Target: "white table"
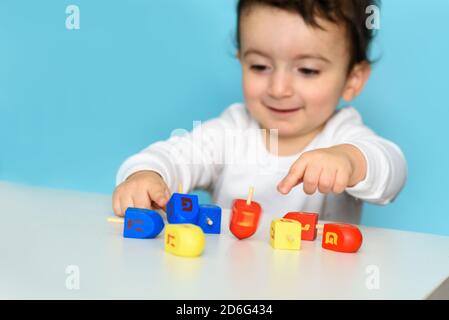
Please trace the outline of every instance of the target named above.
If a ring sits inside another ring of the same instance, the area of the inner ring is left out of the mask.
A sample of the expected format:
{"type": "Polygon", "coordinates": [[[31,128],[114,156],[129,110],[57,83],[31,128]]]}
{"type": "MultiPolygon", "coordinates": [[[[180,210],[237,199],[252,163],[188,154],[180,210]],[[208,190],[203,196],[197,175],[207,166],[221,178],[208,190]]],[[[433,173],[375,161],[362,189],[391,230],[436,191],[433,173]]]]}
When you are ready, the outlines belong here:
{"type": "Polygon", "coordinates": [[[221,235],[206,235],[206,248],[200,258],[184,258],[170,255],[164,251],[162,232],[156,239],[126,239],[122,237],[122,225],[106,223],[106,218],[112,215],[110,196],[98,194],[38,188],[0,182],[0,298],[5,299],[426,299],[432,293],[432,297],[449,298],[448,283],[442,284],[449,275],[449,237],[376,228],[360,227],[365,241],[357,254],[338,253],[322,249],[320,238],[313,242],[303,241],[301,251],[273,250],[269,243],[269,224],[274,217],[263,216],[257,233],[251,238],[239,241],[228,231],[229,210],[224,210],[221,235]]]}

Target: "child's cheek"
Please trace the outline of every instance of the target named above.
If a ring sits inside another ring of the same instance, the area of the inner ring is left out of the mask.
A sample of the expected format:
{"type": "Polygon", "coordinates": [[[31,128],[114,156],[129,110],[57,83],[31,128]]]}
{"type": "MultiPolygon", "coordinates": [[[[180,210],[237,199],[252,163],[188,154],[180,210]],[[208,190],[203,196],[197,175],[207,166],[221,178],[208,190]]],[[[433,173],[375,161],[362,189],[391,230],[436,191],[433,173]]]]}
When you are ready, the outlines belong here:
{"type": "Polygon", "coordinates": [[[243,77],[243,89],[246,102],[250,105],[247,106],[250,108],[252,107],[260,101],[263,95],[264,89],[263,83],[256,77],[249,75],[247,75],[243,77]]]}
{"type": "Polygon", "coordinates": [[[328,111],[333,112],[338,103],[339,97],[339,91],[337,87],[329,83],[324,82],[319,85],[312,86],[304,91],[305,98],[309,107],[311,107],[318,112],[328,111]]]}

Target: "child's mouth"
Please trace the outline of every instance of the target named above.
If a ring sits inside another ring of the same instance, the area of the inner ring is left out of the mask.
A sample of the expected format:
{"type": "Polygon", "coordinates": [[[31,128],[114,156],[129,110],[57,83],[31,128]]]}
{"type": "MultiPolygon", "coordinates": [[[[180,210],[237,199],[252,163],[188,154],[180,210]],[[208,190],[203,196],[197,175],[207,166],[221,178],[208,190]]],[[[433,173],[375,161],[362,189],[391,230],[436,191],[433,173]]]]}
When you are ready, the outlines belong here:
{"type": "Polygon", "coordinates": [[[303,108],[302,107],[286,109],[271,107],[272,106],[267,106],[268,109],[273,112],[279,114],[290,114],[299,110],[303,108]]]}

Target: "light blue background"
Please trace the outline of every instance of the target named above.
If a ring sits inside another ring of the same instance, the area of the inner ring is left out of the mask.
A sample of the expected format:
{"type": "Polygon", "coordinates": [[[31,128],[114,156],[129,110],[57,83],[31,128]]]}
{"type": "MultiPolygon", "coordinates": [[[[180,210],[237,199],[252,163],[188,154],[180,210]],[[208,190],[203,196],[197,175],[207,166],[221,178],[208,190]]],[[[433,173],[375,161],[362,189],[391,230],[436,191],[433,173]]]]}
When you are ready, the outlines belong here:
{"type": "MultiPolygon", "coordinates": [[[[234,0],[108,1],[104,0],[46,1],[1,0],[0,6],[0,179],[43,186],[109,193],[113,190],[116,171],[124,159],[154,141],[167,138],[175,127],[191,129],[193,120],[205,120],[218,115],[229,104],[242,100],[239,64],[233,57],[235,24],[234,0]],[[65,7],[70,4],[78,5],[81,12],[81,30],[65,29],[65,7]]],[[[364,117],[365,122],[380,134],[400,145],[408,159],[409,175],[406,187],[394,203],[386,207],[365,206],[363,223],[368,225],[436,233],[449,235],[449,210],[447,185],[449,181],[448,121],[449,21],[449,1],[396,0],[383,2],[381,28],[374,47],[375,56],[381,57],[364,92],[354,103],[364,117]]]]}

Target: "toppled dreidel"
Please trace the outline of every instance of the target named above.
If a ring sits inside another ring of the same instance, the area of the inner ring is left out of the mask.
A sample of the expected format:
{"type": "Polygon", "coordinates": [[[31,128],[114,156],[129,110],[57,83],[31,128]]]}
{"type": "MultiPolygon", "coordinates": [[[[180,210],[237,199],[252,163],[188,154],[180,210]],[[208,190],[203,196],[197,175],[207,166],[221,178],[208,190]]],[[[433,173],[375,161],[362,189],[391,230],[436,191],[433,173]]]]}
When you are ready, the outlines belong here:
{"type": "Polygon", "coordinates": [[[205,245],[205,236],[201,228],[195,225],[191,224],[167,224],[165,232],[165,251],[175,255],[187,257],[195,257],[201,255],[204,249],[205,245]]]}
{"type": "Polygon", "coordinates": [[[301,223],[302,227],[301,239],[311,241],[315,240],[317,236],[317,229],[323,226],[317,225],[319,216],[317,213],[301,212],[290,212],[286,214],[285,213],[284,218],[288,219],[292,219],[297,221],[301,223]]]}
{"type": "Polygon", "coordinates": [[[123,236],[126,238],[155,238],[161,232],[164,227],[164,223],[162,218],[158,212],[151,210],[141,208],[137,208],[129,207],[125,212],[125,218],[108,218],[108,222],[124,223],[123,236]]]}
{"type": "Polygon", "coordinates": [[[166,207],[167,217],[168,222],[172,224],[196,224],[198,219],[199,208],[197,195],[187,194],[182,194],[182,184],[180,184],[178,188],[178,193],[174,193],[171,197],[166,207]]]}
{"type": "Polygon", "coordinates": [[[357,227],[353,225],[340,223],[334,224],[324,224],[322,240],[322,248],[334,251],[350,253],[357,252],[362,244],[363,240],[362,235],[360,231],[357,227]]]}
{"type": "Polygon", "coordinates": [[[202,229],[204,233],[211,234],[219,234],[221,231],[221,215],[222,211],[219,206],[206,204],[199,205],[199,215],[197,225],[202,229]]]}
{"type": "Polygon", "coordinates": [[[281,249],[300,250],[301,246],[301,237],[302,227],[301,223],[296,220],[290,219],[280,218],[282,219],[276,219],[272,221],[270,229],[270,243],[274,249],[281,249]]]}
{"type": "Polygon", "coordinates": [[[239,240],[252,236],[257,230],[262,210],[261,206],[256,202],[252,200],[254,189],[255,188],[251,187],[248,196],[247,200],[239,199],[234,200],[232,207],[232,211],[230,223],[230,230],[239,240]]]}

